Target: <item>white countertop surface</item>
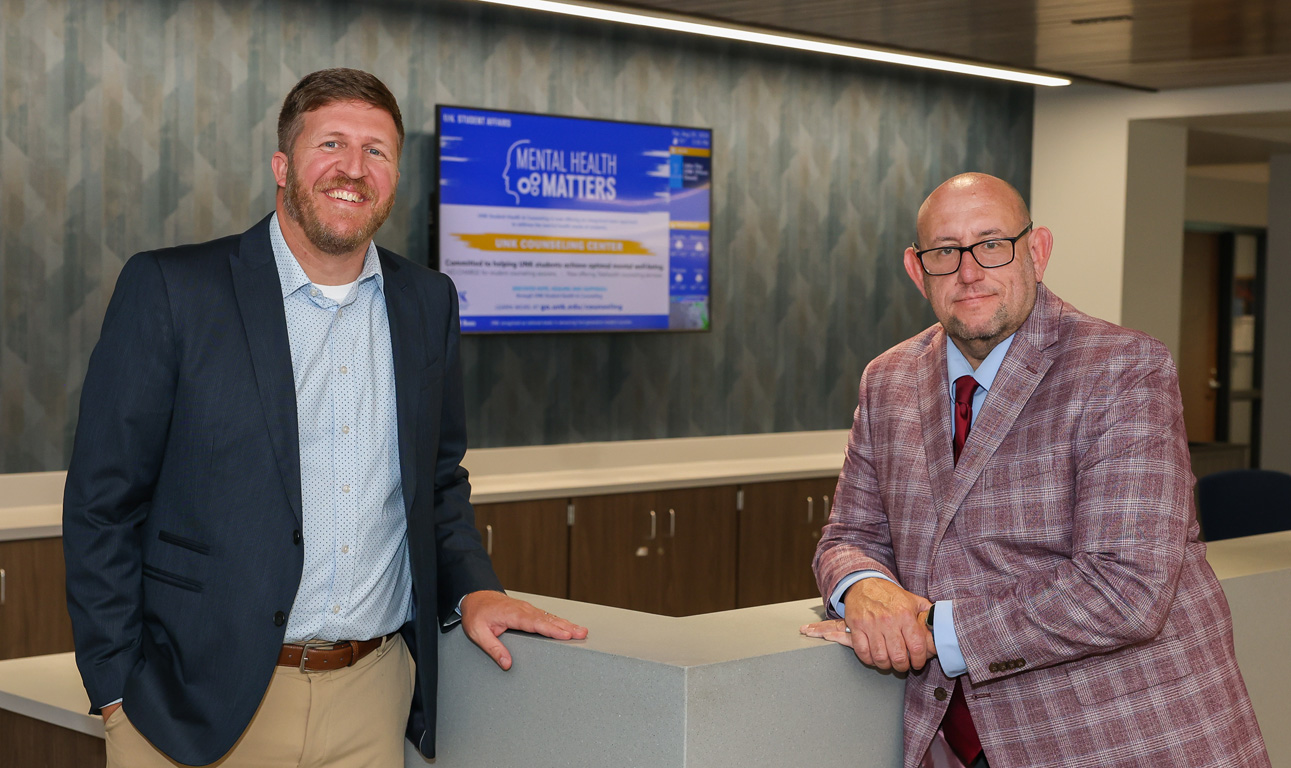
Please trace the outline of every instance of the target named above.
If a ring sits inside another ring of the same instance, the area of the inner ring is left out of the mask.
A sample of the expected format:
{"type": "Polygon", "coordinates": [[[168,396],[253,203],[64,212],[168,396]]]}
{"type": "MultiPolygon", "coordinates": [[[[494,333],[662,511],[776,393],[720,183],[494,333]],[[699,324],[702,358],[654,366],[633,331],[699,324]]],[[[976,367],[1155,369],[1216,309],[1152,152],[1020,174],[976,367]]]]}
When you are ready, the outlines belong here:
{"type": "Polygon", "coordinates": [[[0,708],[12,712],[103,739],[104,734],[101,716],[87,714],[89,701],[77,670],[73,652],[5,660],[0,661],[0,708]]]}
{"type": "Polygon", "coordinates": [[[0,541],[57,537],[61,536],[62,508],[60,503],[54,503],[21,507],[0,508],[0,541]]]}
{"type": "MultiPolygon", "coordinates": [[[[820,477],[835,475],[841,470],[848,430],[822,431],[627,441],[469,450],[463,463],[470,473],[473,503],[487,503],[554,498],[820,477]]],[[[0,541],[60,536],[62,494],[65,471],[0,475],[0,541]]]]}
{"type": "Polygon", "coordinates": [[[1278,532],[1207,543],[1207,560],[1218,577],[1222,580],[1287,569],[1291,569],[1291,531],[1278,532]]]}

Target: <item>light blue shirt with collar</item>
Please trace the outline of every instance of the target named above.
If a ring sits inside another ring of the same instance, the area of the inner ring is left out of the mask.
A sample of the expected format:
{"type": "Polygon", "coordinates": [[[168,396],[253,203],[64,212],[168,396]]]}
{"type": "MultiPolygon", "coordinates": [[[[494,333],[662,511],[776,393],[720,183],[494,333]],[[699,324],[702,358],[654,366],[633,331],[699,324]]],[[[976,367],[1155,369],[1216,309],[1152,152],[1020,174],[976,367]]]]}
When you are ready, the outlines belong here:
{"type": "MultiPolygon", "coordinates": [[[[993,349],[976,370],[953,342],[947,336],[946,343],[947,372],[949,385],[948,396],[952,402],[951,414],[953,434],[953,418],[954,382],[963,375],[973,376],[978,386],[973,395],[973,406],[970,424],[974,423],[983,406],[1014,337],[1010,335],[993,349]]],[[[964,674],[968,668],[960,648],[954,624],[953,601],[941,600],[935,604],[933,635],[943,673],[952,678],[964,674]]],[[[868,578],[882,578],[892,581],[885,574],[874,570],[852,572],[841,580],[831,596],[832,607],[841,616],[845,615],[845,607],[842,599],[847,589],[858,581],[868,578]]]]}
{"type": "Polygon", "coordinates": [[[394,632],[412,616],[411,578],[399,457],[394,366],[382,271],[375,244],[369,243],[360,275],[338,301],[313,284],[289,249],[275,213],[270,223],[270,237],[282,290],[297,399],[303,523],[304,569],[286,629],[285,642],[364,640],[394,632]]]}

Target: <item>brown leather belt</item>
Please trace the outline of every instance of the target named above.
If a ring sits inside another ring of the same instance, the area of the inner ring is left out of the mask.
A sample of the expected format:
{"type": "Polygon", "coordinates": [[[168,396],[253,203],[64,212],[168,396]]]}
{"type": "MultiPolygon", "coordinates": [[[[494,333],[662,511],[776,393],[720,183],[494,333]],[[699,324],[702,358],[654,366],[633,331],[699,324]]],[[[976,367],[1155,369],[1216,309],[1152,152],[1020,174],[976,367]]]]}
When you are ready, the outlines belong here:
{"type": "Polygon", "coordinates": [[[354,664],[395,636],[396,631],[385,636],[363,641],[339,641],[332,643],[318,645],[284,644],[281,649],[277,664],[281,666],[295,667],[302,671],[323,671],[344,668],[354,664]]]}

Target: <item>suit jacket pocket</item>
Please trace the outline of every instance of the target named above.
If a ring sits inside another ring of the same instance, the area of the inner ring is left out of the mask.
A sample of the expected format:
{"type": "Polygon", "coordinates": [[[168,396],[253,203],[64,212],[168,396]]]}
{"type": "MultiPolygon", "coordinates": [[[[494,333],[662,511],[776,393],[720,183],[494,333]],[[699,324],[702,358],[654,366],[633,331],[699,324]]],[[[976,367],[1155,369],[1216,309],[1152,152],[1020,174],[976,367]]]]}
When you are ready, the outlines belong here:
{"type": "Polygon", "coordinates": [[[204,555],[210,555],[210,546],[196,540],[173,533],[169,531],[162,530],[158,532],[158,539],[164,542],[204,555]]]}
{"type": "Polygon", "coordinates": [[[1004,485],[1013,485],[1040,476],[1046,476],[1053,480],[1057,480],[1058,466],[1052,455],[1022,457],[1011,459],[1004,459],[997,455],[983,472],[982,485],[987,488],[1004,485]]]}
{"type": "Polygon", "coordinates": [[[158,568],[147,563],[143,563],[142,570],[144,576],[166,584],[190,591],[201,593],[205,587],[201,582],[158,568]]]}
{"type": "Polygon", "coordinates": [[[1180,679],[1192,672],[1182,639],[1175,636],[1157,638],[1149,642],[1110,653],[1073,662],[1067,665],[1068,678],[1081,704],[1091,705],[1136,693],[1161,684],[1180,679]]]}

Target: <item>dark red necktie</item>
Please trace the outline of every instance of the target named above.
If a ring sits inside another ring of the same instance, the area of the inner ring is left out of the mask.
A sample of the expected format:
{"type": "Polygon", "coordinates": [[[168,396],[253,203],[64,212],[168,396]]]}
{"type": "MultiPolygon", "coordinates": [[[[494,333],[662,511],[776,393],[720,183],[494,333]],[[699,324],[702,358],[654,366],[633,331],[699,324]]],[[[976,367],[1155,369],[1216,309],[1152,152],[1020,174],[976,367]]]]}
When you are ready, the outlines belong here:
{"type": "MultiPolygon", "coordinates": [[[[971,765],[982,754],[982,748],[963,694],[963,688],[957,680],[942,726],[947,743],[965,765],[971,765]]],[[[972,376],[964,375],[955,380],[955,400],[953,454],[956,464],[971,428],[973,395],[978,385],[972,376]]]]}
{"type": "Polygon", "coordinates": [[[969,375],[958,377],[954,383],[955,391],[954,399],[955,401],[953,453],[956,464],[971,428],[973,395],[978,385],[975,379],[969,375]]]}

